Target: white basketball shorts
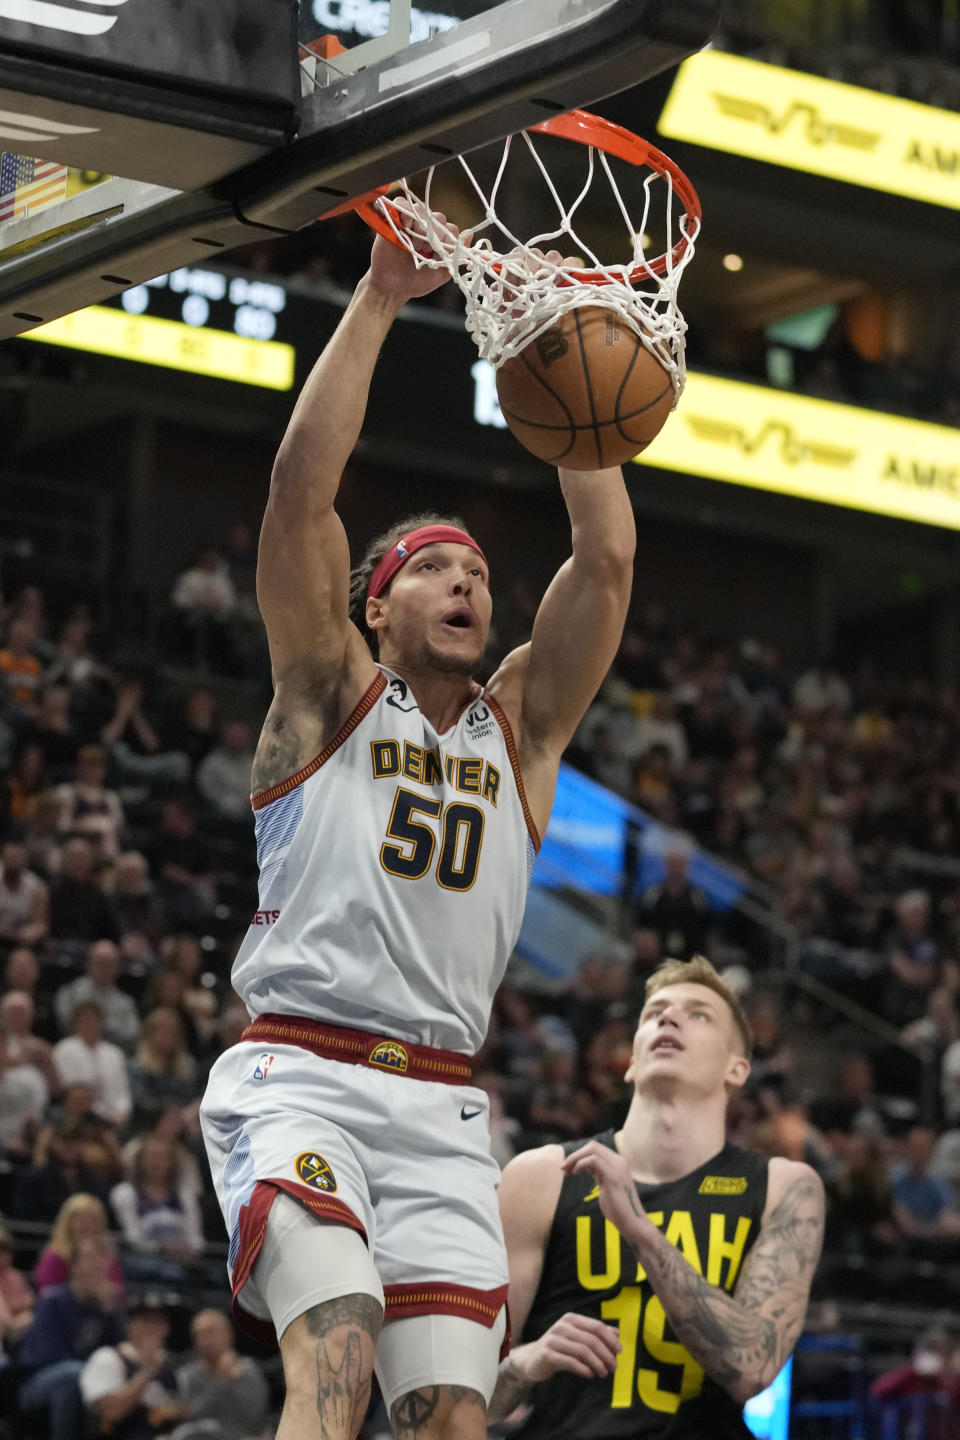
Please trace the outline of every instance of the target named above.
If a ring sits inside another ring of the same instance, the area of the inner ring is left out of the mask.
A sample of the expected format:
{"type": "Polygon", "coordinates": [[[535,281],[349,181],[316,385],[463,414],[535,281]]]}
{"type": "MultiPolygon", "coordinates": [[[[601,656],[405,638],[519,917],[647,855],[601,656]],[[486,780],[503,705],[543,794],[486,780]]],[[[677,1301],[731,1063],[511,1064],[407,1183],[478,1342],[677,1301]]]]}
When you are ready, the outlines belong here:
{"type": "Polygon", "coordinates": [[[385,1291],[385,1320],[424,1314],[459,1315],[492,1328],[507,1298],[507,1267],[496,1198],[500,1170],[489,1152],[487,1095],[471,1085],[443,1083],[327,1058],[294,1044],[242,1041],[220,1057],[212,1069],[200,1116],[212,1176],[229,1235],[229,1266],[237,1322],[260,1339],[274,1338],[254,1289],[244,1302],[244,1290],[263,1241],[270,1205],[282,1190],[318,1217],[351,1226],[364,1237],[385,1291]]]}

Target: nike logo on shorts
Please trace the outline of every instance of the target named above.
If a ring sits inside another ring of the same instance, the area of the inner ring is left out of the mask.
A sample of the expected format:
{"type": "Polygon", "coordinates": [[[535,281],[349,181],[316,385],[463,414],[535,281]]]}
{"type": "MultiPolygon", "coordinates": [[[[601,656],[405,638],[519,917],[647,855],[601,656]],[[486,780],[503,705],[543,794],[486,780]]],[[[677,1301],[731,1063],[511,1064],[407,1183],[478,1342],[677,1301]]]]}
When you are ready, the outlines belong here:
{"type": "Polygon", "coordinates": [[[460,1112],[460,1118],[463,1120],[469,1120],[483,1113],[481,1108],[469,1110],[463,1105],[460,1112]]]}

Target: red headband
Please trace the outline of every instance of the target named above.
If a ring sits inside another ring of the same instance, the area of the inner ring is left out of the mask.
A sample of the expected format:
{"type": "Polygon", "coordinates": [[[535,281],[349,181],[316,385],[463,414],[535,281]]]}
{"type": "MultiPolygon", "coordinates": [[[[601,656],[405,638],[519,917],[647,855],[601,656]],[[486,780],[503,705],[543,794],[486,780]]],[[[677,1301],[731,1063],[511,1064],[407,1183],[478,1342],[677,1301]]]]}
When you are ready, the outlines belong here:
{"type": "Polygon", "coordinates": [[[439,524],[420,527],[412,531],[391,546],[375,568],[368,585],[367,598],[378,598],[385,590],[396,573],[416,551],[428,545],[444,542],[461,544],[472,548],[486,563],[486,558],[476,541],[466,533],[455,527],[439,524]]]}

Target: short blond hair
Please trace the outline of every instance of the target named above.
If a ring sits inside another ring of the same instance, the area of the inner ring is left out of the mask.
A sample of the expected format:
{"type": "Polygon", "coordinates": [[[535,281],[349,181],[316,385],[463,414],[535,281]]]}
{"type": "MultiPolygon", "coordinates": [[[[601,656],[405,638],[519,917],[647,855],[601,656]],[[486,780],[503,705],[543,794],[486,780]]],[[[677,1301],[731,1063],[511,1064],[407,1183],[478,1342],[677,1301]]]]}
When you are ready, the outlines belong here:
{"type": "Polygon", "coordinates": [[[739,1038],[743,1055],[749,1060],[753,1050],[753,1038],[750,1026],[737,995],[723,980],[709,960],[701,955],[696,955],[687,961],[670,959],[662,963],[648,978],[645,985],[645,1004],[655,994],[666,987],[681,984],[698,984],[710,989],[724,1001],[731,1013],[739,1038]]]}

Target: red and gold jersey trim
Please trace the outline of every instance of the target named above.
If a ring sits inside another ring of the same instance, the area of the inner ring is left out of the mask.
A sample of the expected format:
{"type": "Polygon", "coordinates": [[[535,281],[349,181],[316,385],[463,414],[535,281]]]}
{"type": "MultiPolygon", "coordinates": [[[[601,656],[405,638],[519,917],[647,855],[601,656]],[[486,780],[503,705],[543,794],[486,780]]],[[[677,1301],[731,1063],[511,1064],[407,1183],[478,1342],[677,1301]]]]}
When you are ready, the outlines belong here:
{"type": "Polygon", "coordinates": [[[483,697],[493,712],[502,730],[526,824],[535,849],[539,851],[541,839],[529,808],[525,792],[513,730],[505,712],[491,694],[484,690],[483,697]]]}
{"type": "Polygon", "coordinates": [[[263,1014],[244,1030],[240,1039],[263,1045],[289,1044],[298,1046],[322,1057],[396,1073],[414,1079],[436,1081],[456,1085],[470,1084],[472,1077],[471,1057],[458,1053],[419,1045],[364,1031],[323,1023],[306,1017],[263,1014]]]}
{"type": "Polygon", "coordinates": [[[260,810],[282,796],[290,793],[315,773],[339,749],[370,711],[386,687],[386,678],[380,671],[343,725],[320,753],[305,766],[283,781],[253,796],[251,802],[254,810],[260,810]]]}

